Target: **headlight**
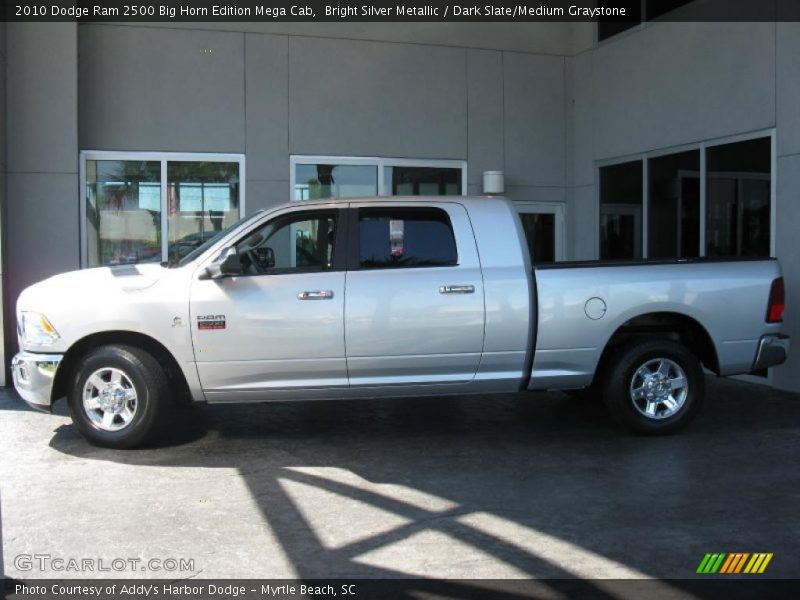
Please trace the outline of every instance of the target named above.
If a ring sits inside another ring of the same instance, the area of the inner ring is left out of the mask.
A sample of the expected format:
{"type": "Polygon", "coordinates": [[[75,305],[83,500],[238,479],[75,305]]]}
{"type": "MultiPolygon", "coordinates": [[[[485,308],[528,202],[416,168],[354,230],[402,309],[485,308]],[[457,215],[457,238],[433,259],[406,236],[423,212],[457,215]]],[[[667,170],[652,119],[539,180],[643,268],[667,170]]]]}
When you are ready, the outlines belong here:
{"type": "Polygon", "coordinates": [[[46,346],[54,344],[60,337],[58,333],[46,317],[42,313],[24,311],[20,313],[19,323],[19,331],[23,346],[46,346]]]}

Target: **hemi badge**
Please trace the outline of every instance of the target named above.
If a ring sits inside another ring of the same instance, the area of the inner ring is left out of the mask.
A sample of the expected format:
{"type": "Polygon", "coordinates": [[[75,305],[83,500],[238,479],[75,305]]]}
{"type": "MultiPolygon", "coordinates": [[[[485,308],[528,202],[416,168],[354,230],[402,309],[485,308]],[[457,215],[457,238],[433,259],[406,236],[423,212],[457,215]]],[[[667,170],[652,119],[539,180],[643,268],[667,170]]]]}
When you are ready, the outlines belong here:
{"type": "Polygon", "coordinates": [[[201,315],[197,317],[197,324],[198,330],[220,330],[226,328],[226,316],[223,314],[218,314],[216,315],[201,315]]]}

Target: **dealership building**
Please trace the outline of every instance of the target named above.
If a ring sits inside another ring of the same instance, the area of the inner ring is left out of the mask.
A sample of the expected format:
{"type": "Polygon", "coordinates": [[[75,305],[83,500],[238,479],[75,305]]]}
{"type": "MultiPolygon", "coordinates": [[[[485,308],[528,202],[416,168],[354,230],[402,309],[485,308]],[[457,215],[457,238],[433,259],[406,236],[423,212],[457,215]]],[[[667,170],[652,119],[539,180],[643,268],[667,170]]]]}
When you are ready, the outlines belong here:
{"type": "MultiPolygon", "coordinates": [[[[282,203],[324,197],[484,193],[484,177],[518,203],[534,260],[777,256],[783,264],[788,302],[784,331],[800,339],[800,22],[723,23],[659,21],[644,1],[643,21],[626,25],[586,23],[283,23],[279,22],[127,23],[0,23],[0,192],[2,196],[2,270],[5,364],[15,349],[14,303],[21,289],[38,280],[69,269],[177,258],[243,215],[282,203]]],[[[787,363],[755,378],[764,384],[800,392],[800,352],[794,352],[787,363]]]]}

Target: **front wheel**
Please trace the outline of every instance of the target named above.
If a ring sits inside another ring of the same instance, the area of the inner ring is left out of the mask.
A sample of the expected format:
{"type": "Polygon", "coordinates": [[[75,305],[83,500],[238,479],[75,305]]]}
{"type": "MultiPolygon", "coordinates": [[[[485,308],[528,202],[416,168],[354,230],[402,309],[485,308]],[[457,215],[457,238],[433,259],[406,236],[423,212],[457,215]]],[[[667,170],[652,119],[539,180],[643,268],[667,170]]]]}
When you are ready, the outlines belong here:
{"type": "Polygon", "coordinates": [[[604,389],[604,399],[613,417],[625,427],[637,433],[656,434],[673,432],[687,425],[696,415],[700,409],[705,395],[705,383],[702,367],[698,359],[684,345],[668,340],[652,340],[634,343],[622,349],[612,360],[604,389]]]}
{"type": "Polygon", "coordinates": [[[136,347],[121,345],[106,345],[92,351],[77,365],[68,393],[68,403],[73,422],[85,438],[93,444],[109,448],[128,449],[142,444],[152,437],[162,423],[164,410],[168,402],[169,384],[163,369],[152,355],[136,347]]]}

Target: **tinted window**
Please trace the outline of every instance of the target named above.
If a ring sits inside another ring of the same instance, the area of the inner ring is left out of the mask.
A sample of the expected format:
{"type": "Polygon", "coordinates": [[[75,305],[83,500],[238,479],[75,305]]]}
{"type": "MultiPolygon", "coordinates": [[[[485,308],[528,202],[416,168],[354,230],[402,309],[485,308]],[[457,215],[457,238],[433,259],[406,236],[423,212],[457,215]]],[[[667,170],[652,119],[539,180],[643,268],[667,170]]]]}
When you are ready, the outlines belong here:
{"type": "Polygon", "coordinates": [[[657,258],[698,257],[700,249],[699,239],[700,225],[700,150],[693,150],[649,159],[648,166],[649,213],[648,222],[649,258],[657,258]]]}
{"type": "Polygon", "coordinates": [[[643,161],[635,161],[600,168],[600,259],[630,259],[642,257],[641,235],[642,231],[643,179],[643,161]]]}
{"type": "Polygon", "coordinates": [[[716,146],[707,149],[707,210],[706,255],[711,256],[757,256],[766,257],[770,255],[771,219],[771,142],[769,137],[716,146]]]}
{"type": "Polygon", "coordinates": [[[362,209],[359,214],[359,259],[360,267],[366,269],[441,266],[457,265],[457,253],[455,239],[449,219],[444,211],[436,209],[414,208],[362,209]]]}
{"type": "Polygon", "coordinates": [[[647,20],[655,19],[692,2],[694,0],[647,0],[646,9],[646,16],[647,20]]]}

